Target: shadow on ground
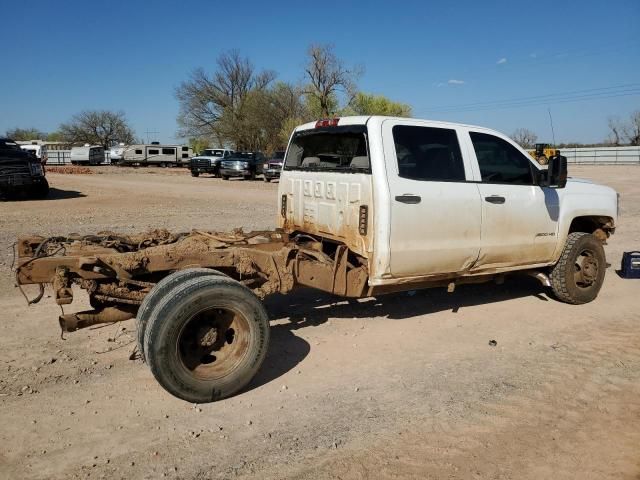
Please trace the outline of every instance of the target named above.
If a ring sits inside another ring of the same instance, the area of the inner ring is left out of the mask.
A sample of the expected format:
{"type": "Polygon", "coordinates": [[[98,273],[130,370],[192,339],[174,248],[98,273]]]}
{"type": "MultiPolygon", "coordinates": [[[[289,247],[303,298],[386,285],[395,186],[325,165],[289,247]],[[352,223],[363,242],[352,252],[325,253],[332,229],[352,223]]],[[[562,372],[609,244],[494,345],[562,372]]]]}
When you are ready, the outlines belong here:
{"type": "Polygon", "coordinates": [[[65,199],[80,198],[88,196],[81,192],[73,190],[64,190],[56,188],[51,188],[48,197],[43,200],[60,200],[65,199]]]}
{"type": "Polygon", "coordinates": [[[393,320],[399,320],[432,313],[450,310],[453,314],[464,308],[532,296],[542,301],[549,301],[544,288],[536,279],[526,276],[514,276],[506,279],[503,285],[496,285],[492,283],[458,286],[454,293],[448,293],[443,288],[412,291],[362,299],[345,299],[311,289],[300,289],[286,295],[274,295],[267,298],[264,302],[271,319],[288,319],[289,322],[271,326],[271,341],[265,362],[245,391],[261,386],[274,380],[296,367],[310,352],[310,344],[293,333],[297,329],[322,325],[331,318],[360,318],[383,317],[393,320]]]}
{"type": "Polygon", "coordinates": [[[11,201],[44,201],[69,199],[86,197],[86,195],[81,192],[73,190],[65,190],[51,187],[46,198],[36,198],[30,197],[25,193],[16,193],[6,195],[0,199],[8,202],[11,201]]]}

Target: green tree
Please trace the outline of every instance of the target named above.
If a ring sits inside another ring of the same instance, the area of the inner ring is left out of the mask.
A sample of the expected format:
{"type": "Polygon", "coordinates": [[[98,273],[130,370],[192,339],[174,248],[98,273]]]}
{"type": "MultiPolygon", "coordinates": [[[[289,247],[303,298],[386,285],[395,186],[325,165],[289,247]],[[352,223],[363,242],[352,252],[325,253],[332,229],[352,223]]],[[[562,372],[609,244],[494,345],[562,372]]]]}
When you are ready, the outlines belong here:
{"type": "Polygon", "coordinates": [[[195,154],[199,154],[204,150],[209,147],[210,143],[208,139],[200,137],[196,137],[194,138],[189,138],[188,143],[191,148],[195,154]]]}
{"type": "Polygon", "coordinates": [[[46,138],[47,134],[33,127],[29,128],[16,128],[18,127],[8,130],[7,129],[5,136],[12,139],[16,141],[41,140],[46,138]]]}
{"type": "Polygon", "coordinates": [[[350,104],[345,108],[345,113],[359,115],[382,115],[404,117],[410,117],[412,113],[411,105],[393,101],[381,95],[368,94],[363,92],[358,92],[354,97],[350,104]]]}
{"type": "Polygon", "coordinates": [[[71,120],[67,123],[60,125],[59,132],[64,141],[71,143],[85,143],[102,145],[103,147],[108,148],[115,142],[121,142],[127,144],[132,144],[135,140],[135,135],[133,130],[127,122],[124,112],[115,112],[104,110],[86,110],[73,116],[71,120]]]}

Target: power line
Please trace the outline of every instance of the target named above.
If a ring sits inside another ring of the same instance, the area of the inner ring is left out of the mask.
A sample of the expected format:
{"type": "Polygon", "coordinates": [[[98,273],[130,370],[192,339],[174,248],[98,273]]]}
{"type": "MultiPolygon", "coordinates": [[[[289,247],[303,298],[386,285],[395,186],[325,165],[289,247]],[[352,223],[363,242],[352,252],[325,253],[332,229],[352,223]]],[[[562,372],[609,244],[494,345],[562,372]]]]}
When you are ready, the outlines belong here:
{"type": "Polygon", "coordinates": [[[630,84],[581,90],[550,94],[506,99],[436,107],[422,110],[434,113],[443,113],[476,111],[517,107],[533,105],[563,103],[621,96],[637,95],[640,94],[640,83],[630,84]]]}

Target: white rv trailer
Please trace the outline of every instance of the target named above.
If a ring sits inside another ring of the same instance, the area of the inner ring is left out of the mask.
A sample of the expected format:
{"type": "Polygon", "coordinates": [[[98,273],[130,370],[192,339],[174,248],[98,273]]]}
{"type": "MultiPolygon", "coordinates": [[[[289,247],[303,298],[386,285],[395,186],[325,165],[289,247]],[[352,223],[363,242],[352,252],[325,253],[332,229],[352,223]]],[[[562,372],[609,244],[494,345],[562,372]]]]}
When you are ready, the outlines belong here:
{"type": "Polygon", "coordinates": [[[70,158],[71,163],[75,165],[83,164],[94,165],[98,165],[104,163],[105,157],[104,147],[99,145],[93,145],[85,144],[87,145],[74,147],[71,149],[70,158]]]}
{"type": "Polygon", "coordinates": [[[44,141],[40,140],[31,140],[27,141],[18,141],[16,142],[20,147],[23,150],[30,152],[43,163],[46,163],[47,159],[48,146],[44,141]]]}
{"type": "Polygon", "coordinates": [[[127,165],[139,165],[144,166],[149,165],[164,166],[164,167],[172,165],[181,166],[188,166],[191,157],[194,153],[190,147],[184,145],[152,143],[154,144],[138,144],[125,147],[120,164],[127,165]]]}

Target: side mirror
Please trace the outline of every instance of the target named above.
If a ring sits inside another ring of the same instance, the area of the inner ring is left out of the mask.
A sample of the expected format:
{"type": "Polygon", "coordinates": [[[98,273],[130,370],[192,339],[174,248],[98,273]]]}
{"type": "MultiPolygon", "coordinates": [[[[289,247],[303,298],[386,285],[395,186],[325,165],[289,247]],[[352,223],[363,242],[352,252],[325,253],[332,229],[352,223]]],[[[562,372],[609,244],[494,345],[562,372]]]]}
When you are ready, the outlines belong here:
{"type": "Polygon", "coordinates": [[[560,155],[556,155],[549,158],[547,171],[543,173],[540,183],[541,186],[545,186],[553,188],[563,188],[566,186],[568,174],[566,157],[560,155]]]}

